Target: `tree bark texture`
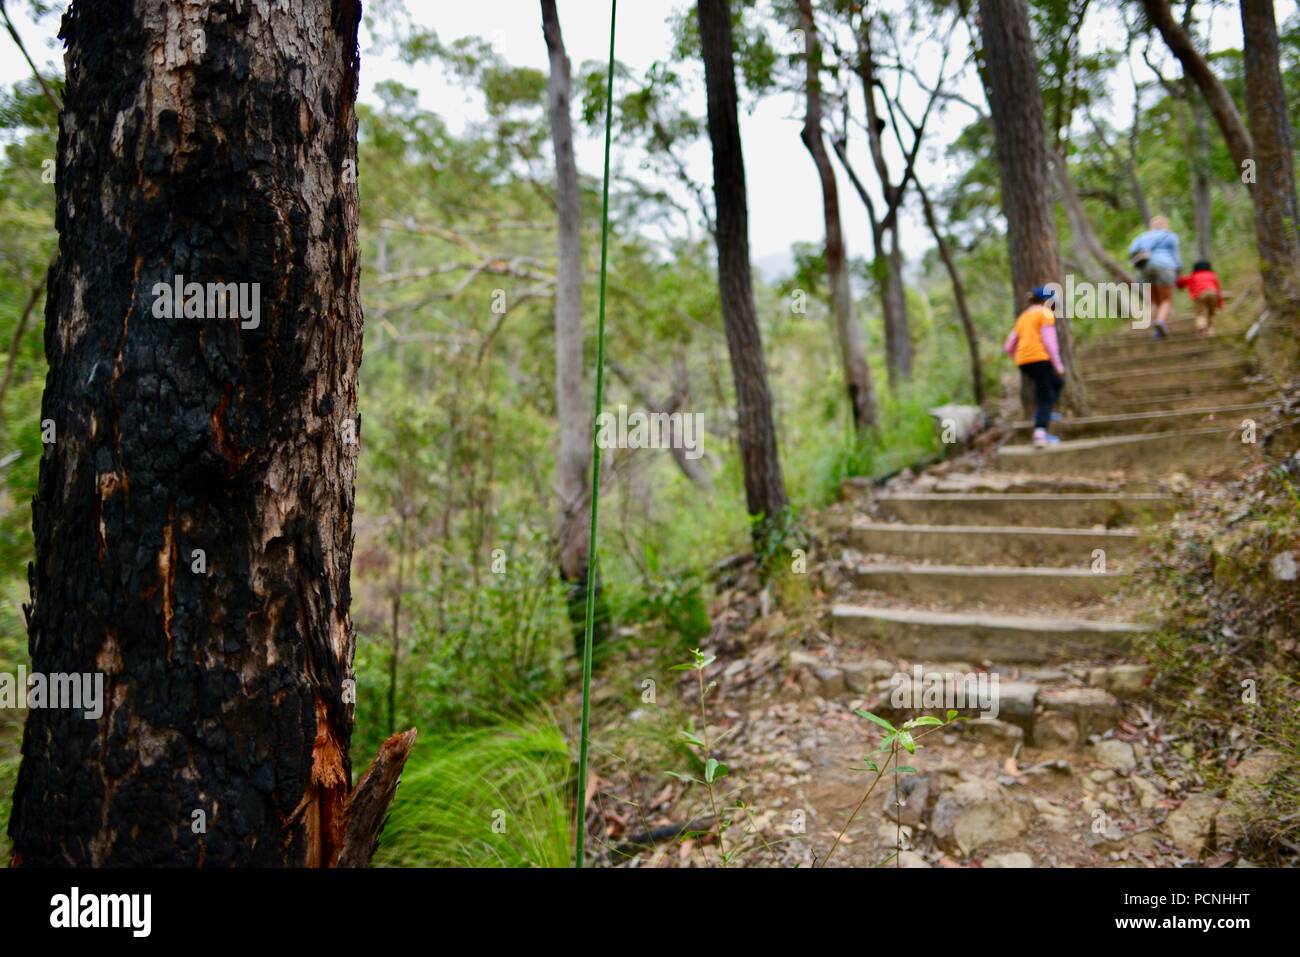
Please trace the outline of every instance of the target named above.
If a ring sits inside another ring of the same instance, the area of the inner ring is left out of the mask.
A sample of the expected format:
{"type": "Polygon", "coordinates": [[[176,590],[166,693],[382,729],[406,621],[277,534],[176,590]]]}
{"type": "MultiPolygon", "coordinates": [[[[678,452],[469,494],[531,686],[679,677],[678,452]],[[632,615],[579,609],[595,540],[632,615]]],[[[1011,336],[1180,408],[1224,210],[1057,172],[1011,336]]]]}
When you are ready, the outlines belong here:
{"type": "Polygon", "coordinates": [[[1292,133],[1284,88],[1280,72],[1277,31],[1272,0],[1241,0],[1246,108],[1254,145],[1257,179],[1250,187],[1254,201],[1256,233],[1265,298],[1271,315],[1262,332],[1261,351],[1270,367],[1285,375],[1294,374],[1297,357],[1297,327],[1300,322],[1300,205],[1297,201],[1292,133]]]}

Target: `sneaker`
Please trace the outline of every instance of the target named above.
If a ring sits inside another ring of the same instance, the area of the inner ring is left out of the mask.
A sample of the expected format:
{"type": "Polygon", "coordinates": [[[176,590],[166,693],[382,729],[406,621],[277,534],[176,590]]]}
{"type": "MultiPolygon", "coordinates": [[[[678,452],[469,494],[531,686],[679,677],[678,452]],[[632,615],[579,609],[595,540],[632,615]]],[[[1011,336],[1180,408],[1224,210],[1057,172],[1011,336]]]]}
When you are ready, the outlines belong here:
{"type": "Polygon", "coordinates": [[[1156,340],[1165,339],[1168,335],[1168,331],[1164,325],[1160,324],[1155,324],[1152,338],[1156,340]]]}
{"type": "Polygon", "coordinates": [[[1037,448],[1041,448],[1059,444],[1060,438],[1049,433],[1044,429],[1035,429],[1033,434],[1032,441],[1033,446],[1037,448]]]}

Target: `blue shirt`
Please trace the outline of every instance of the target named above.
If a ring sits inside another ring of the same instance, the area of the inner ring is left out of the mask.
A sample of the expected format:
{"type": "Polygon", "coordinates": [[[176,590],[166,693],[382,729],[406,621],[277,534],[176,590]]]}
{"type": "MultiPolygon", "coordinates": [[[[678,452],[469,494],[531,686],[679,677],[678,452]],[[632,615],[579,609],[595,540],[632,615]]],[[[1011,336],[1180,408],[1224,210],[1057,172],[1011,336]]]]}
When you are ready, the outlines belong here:
{"type": "Polygon", "coordinates": [[[1165,229],[1145,231],[1135,239],[1129,249],[1129,256],[1138,251],[1148,251],[1150,265],[1170,269],[1177,273],[1181,271],[1181,263],[1178,238],[1172,231],[1165,229]]]}

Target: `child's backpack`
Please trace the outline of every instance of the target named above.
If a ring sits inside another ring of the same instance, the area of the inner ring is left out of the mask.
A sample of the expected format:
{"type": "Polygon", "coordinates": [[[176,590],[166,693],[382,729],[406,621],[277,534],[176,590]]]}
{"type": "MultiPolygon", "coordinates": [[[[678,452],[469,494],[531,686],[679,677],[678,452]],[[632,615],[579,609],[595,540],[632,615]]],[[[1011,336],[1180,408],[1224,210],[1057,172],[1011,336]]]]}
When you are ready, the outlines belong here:
{"type": "Polygon", "coordinates": [[[1130,257],[1131,264],[1136,268],[1141,268],[1146,265],[1150,258],[1150,250],[1140,249],[1133,252],[1130,257]]]}

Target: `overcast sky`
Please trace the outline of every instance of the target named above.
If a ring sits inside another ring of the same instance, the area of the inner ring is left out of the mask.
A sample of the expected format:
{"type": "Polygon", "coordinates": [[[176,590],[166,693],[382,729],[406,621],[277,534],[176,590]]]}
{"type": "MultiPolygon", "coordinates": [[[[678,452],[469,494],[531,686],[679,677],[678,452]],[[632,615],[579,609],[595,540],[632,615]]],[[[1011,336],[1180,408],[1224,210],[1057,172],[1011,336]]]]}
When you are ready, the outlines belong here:
{"type": "MultiPolygon", "coordinates": [[[[823,239],[820,188],[812,163],[799,138],[803,108],[799,96],[783,93],[766,98],[741,119],[750,201],[751,247],[757,266],[770,276],[788,268],[791,243],[823,239]]],[[[444,42],[471,35],[489,38],[510,63],[547,69],[538,0],[407,0],[412,20],[435,30],[444,42]]],[[[375,83],[395,79],[418,90],[422,107],[442,115],[453,129],[482,116],[481,103],[435,66],[405,67],[390,54],[373,54],[374,43],[362,32],[362,98],[373,102],[375,83]]],[[[626,0],[619,5],[616,56],[638,74],[671,51],[671,13],[687,7],[681,0],[626,0]]],[[[609,11],[603,0],[557,0],[563,32],[575,71],[584,61],[604,61],[608,51],[609,11]]],[[[945,161],[944,150],[973,115],[956,104],[932,119],[918,164],[918,176],[927,186],[939,187],[956,173],[945,161]]],[[[10,12],[36,61],[61,67],[57,15],[33,25],[21,3],[10,3],[10,12]]],[[[848,245],[851,256],[869,256],[870,237],[865,210],[837,168],[848,245]]],[[[1085,25],[1082,44],[1085,53],[1119,41],[1123,29],[1114,13],[1094,7],[1085,25]]],[[[1241,46],[1240,21],[1234,4],[1213,11],[1209,34],[1215,50],[1241,46]]],[[[1132,92],[1126,69],[1119,69],[1113,79],[1111,109],[1104,112],[1124,127],[1132,109],[1132,92]]],[[[914,257],[931,245],[918,211],[908,211],[903,220],[904,249],[914,257]]],[[[578,162],[585,174],[600,175],[601,141],[578,127],[578,162]]],[[[0,81],[10,85],[28,72],[6,35],[0,38],[7,52],[0,59],[0,81]]],[[[703,184],[711,180],[707,143],[699,143],[686,156],[689,170],[703,184]]],[[[931,82],[938,67],[937,44],[917,53],[916,66],[931,82]]],[[[860,174],[871,182],[865,137],[859,132],[850,150],[860,174]]],[[[971,70],[953,88],[978,103],[983,95],[971,70]]],[[[960,26],[954,35],[950,74],[964,59],[967,37],[960,26]]],[[[634,172],[641,157],[615,141],[615,162],[634,172]]],[[[914,118],[924,106],[924,95],[913,87],[903,98],[914,118]]],[[[1275,3],[1279,24],[1295,12],[1296,0],[1275,3]]],[[[703,116],[704,102],[699,92],[686,106],[703,116]]],[[[1151,79],[1144,65],[1135,57],[1139,80],[1151,79]]],[[[901,9],[906,0],[886,0],[885,6],[901,9]]]]}

